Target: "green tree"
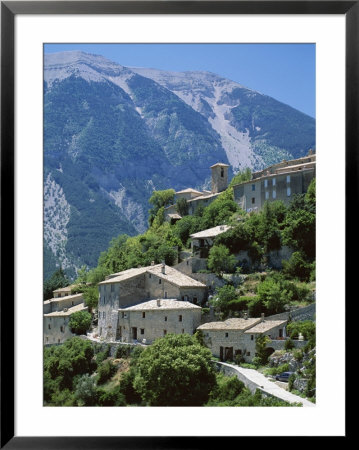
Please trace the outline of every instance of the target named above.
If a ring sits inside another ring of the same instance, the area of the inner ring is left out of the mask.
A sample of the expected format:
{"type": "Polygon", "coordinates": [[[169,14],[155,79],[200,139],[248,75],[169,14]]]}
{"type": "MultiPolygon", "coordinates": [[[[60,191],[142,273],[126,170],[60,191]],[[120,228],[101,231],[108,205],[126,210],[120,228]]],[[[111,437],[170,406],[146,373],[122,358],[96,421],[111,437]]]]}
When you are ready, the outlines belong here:
{"type": "Polygon", "coordinates": [[[75,397],[78,402],[79,406],[95,406],[98,401],[98,391],[95,379],[87,374],[85,374],[78,379],[76,386],[75,393],[75,397]]]}
{"type": "Polygon", "coordinates": [[[252,173],[250,169],[251,168],[246,168],[242,171],[241,171],[233,177],[229,185],[229,187],[232,187],[238,184],[240,184],[247,181],[250,181],[252,177],[252,173]]]}
{"type": "Polygon", "coordinates": [[[201,406],[208,400],[209,394],[215,384],[215,374],[210,362],[212,356],[210,350],[201,346],[195,337],[186,334],[180,335],[169,334],[163,338],[158,339],[149,347],[144,350],[139,357],[136,367],[136,375],[134,381],[134,388],[148,405],[157,406],[201,406]]]}
{"type": "Polygon", "coordinates": [[[283,243],[291,247],[296,251],[303,252],[309,260],[313,260],[315,256],[315,232],[316,228],[315,223],[315,214],[307,210],[297,209],[297,210],[288,212],[285,222],[284,228],[282,232],[283,239],[283,243]]]}
{"type": "Polygon", "coordinates": [[[179,198],[176,203],[176,209],[179,215],[183,217],[188,215],[188,210],[189,210],[187,201],[186,199],[182,197],[183,198],[179,198]]]}
{"type": "Polygon", "coordinates": [[[255,357],[258,362],[260,365],[264,365],[267,363],[269,355],[267,347],[267,343],[271,341],[270,340],[268,336],[264,335],[261,335],[256,338],[256,344],[255,357]]]}
{"type": "Polygon", "coordinates": [[[53,291],[57,289],[65,287],[69,285],[69,281],[66,276],[62,268],[60,266],[60,269],[59,269],[53,273],[51,277],[44,283],[43,290],[43,295],[44,301],[53,297],[53,291]]]}
{"type": "Polygon", "coordinates": [[[224,312],[226,312],[229,308],[229,306],[234,299],[235,301],[238,297],[238,295],[234,286],[230,285],[226,285],[220,288],[219,287],[217,294],[212,301],[213,306],[224,312]]]}
{"type": "Polygon", "coordinates": [[[260,302],[265,306],[266,312],[270,315],[279,313],[285,311],[285,305],[291,300],[292,294],[285,287],[285,285],[282,280],[274,277],[267,277],[267,279],[260,283],[257,287],[257,294],[260,302]]]}
{"type": "Polygon", "coordinates": [[[149,211],[149,224],[151,225],[158,212],[160,208],[169,206],[169,205],[173,204],[175,192],[173,189],[166,189],[168,190],[153,191],[152,195],[149,200],[149,203],[153,206],[149,211]]]}
{"type": "Polygon", "coordinates": [[[219,245],[215,245],[211,248],[209,252],[208,263],[207,262],[208,268],[218,275],[222,275],[225,272],[233,272],[236,264],[236,258],[232,255],[230,253],[228,248],[221,244],[219,245]]]}
{"type": "Polygon", "coordinates": [[[297,251],[292,254],[289,260],[282,260],[283,272],[287,277],[296,278],[305,281],[309,281],[311,277],[313,270],[315,270],[315,266],[313,262],[308,262],[305,254],[301,251],[297,251]]]}
{"type": "Polygon", "coordinates": [[[223,192],[208,206],[204,208],[201,221],[201,225],[202,229],[205,229],[224,224],[228,223],[234,214],[240,211],[238,204],[234,201],[233,188],[229,188],[223,192]]]}
{"type": "Polygon", "coordinates": [[[98,287],[96,286],[89,286],[85,288],[83,292],[83,296],[85,303],[88,307],[90,312],[97,308],[98,304],[99,294],[98,287]]]}
{"type": "Polygon", "coordinates": [[[315,340],[315,333],[316,329],[315,322],[308,320],[304,320],[306,321],[300,321],[290,322],[287,326],[287,332],[292,339],[298,339],[300,333],[302,334],[305,340],[309,340],[311,339],[315,340]]]}
{"type": "Polygon", "coordinates": [[[94,355],[94,350],[92,344],[88,341],[76,337],[68,340],[61,346],[52,346],[44,349],[44,400],[51,403],[53,395],[60,391],[67,389],[72,390],[74,383],[77,377],[86,374],[90,374],[95,370],[96,366],[92,359],[94,355]]]}
{"type": "Polygon", "coordinates": [[[71,328],[72,332],[78,335],[86,334],[86,332],[90,327],[92,319],[92,318],[91,314],[87,311],[77,311],[71,315],[69,323],[69,327],[71,328]]]}
{"type": "Polygon", "coordinates": [[[109,359],[108,361],[103,362],[98,369],[97,384],[103,384],[107,381],[114,375],[116,371],[116,368],[109,359]]]}

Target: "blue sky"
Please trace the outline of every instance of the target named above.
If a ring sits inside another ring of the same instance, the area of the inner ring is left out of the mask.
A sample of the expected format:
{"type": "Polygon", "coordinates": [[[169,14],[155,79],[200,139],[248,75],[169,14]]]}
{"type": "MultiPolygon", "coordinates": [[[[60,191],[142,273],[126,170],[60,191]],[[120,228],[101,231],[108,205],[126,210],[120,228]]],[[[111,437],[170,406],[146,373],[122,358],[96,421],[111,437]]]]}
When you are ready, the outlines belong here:
{"type": "Polygon", "coordinates": [[[45,53],[53,53],[61,51],[78,50],[101,55],[124,66],[133,67],[147,67],[172,71],[209,71],[237,82],[247,87],[268,95],[315,118],[315,44],[45,44],[45,53]]]}

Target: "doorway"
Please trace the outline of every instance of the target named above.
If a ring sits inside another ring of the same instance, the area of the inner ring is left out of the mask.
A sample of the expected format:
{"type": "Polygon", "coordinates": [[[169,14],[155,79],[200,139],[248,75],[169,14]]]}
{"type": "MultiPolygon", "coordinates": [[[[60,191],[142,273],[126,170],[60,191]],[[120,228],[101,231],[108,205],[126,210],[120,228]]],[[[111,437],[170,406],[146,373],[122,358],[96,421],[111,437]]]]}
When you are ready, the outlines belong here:
{"type": "Polygon", "coordinates": [[[137,327],[132,327],[132,339],[137,340],[137,327]]]}

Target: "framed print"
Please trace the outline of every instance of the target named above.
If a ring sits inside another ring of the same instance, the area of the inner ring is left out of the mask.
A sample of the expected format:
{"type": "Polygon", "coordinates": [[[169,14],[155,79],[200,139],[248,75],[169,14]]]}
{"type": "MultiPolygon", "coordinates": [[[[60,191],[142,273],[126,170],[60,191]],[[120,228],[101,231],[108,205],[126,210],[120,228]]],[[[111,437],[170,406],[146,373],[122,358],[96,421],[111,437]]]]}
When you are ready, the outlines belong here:
{"type": "Polygon", "coordinates": [[[355,239],[349,214],[357,189],[358,107],[358,2],[334,1],[159,1],[31,2],[1,1],[1,446],[5,448],[56,448],[199,447],[225,438],[334,436],[346,437],[345,337],[346,295],[351,283],[346,270],[355,239]],[[187,373],[192,362],[175,372],[176,345],[198,345],[189,362],[211,359],[218,371],[237,375],[232,387],[211,369],[197,378],[187,373]],[[171,342],[146,360],[159,342],[171,342]],[[67,360],[56,360],[69,341],[67,360]],[[213,383],[203,396],[201,379],[213,383]],[[233,398],[219,396],[224,385],[233,398]],[[119,382],[125,371],[129,388],[119,382]],[[170,359],[169,372],[160,372],[170,359]],[[267,223],[277,223],[274,232],[267,223]],[[292,359],[284,360],[287,349],[292,359]]]}

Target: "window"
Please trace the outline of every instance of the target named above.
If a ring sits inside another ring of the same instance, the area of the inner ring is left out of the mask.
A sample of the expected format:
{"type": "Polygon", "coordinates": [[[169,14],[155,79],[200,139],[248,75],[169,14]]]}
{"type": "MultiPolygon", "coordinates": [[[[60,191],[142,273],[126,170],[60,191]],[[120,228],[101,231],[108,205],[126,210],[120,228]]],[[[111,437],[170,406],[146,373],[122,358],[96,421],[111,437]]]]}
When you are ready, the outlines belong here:
{"type": "Polygon", "coordinates": [[[163,280],[159,279],[159,284],[161,284],[161,281],[163,280]]]}
{"type": "Polygon", "coordinates": [[[249,356],[250,356],[250,352],[247,352],[246,355],[249,356]]]}
{"type": "Polygon", "coordinates": [[[103,313],[103,318],[106,318],[106,314],[104,310],[103,313]]]}
{"type": "Polygon", "coordinates": [[[125,314],[126,313],[122,312],[122,318],[125,318],[125,314]]]}
{"type": "Polygon", "coordinates": [[[255,184],[252,184],[252,191],[255,191],[255,184]]]}
{"type": "Polygon", "coordinates": [[[187,265],[189,265],[189,261],[187,259],[187,265]]]}
{"type": "Polygon", "coordinates": [[[225,335],[226,339],[228,337],[228,333],[226,331],[225,335]]]}
{"type": "Polygon", "coordinates": [[[276,178],[273,178],[272,183],[273,186],[276,186],[276,178]]]}
{"type": "Polygon", "coordinates": [[[269,192],[267,192],[269,191],[265,192],[265,198],[266,200],[269,199],[269,192]]]}
{"type": "Polygon", "coordinates": [[[51,324],[48,324],[48,329],[51,329],[51,324]]]}
{"type": "Polygon", "coordinates": [[[163,330],[163,335],[166,335],[167,334],[167,330],[163,330]]]}
{"type": "Polygon", "coordinates": [[[147,313],[143,312],[142,313],[142,318],[145,318],[145,314],[147,313]]]}
{"type": "Polygon", "coordinates": [[[111,292],[114,292],[115,288],[114,284],[111,284],[111,292]]]}
{"type": "Polygon", "coordinates": [[[164,296],[167,300],[167,292],[165,290],[165,294],[164,292],[165,295],[164,296]]]}
{"type": "Polygon", "coordinates": [[[287,187],[287,196],[290,197],[291,195],[291,188],[289,187],[287,187]]]}
{"type": "Polygon", "coordinates": [[[198,297],[193,297],[193,303],[196,304],[197,304],[198,299],[196,298],[198,297]]]}
{"type": "Polygon", "coordinates": [[[255,199],[253,196],[251,201],[253,205],[255,203],[255,199]]]}
{"type": "Polygon", "coordinates": [[[251,340],[254,340],[254,335],[251,335],[251,340]]]}
{"type": "Polygon", "coordinates": [[[221,177],[224,177],[224,170],[225,169],[221,168],[221,177]]]}
{"type": "Polygon", "coordinates": [[[63,332],[64,332],[64,326],[60,326],[60,331],[63,332]]]}
{"type": "Polygon", "coordinates": [[[184,329],[182,329],[182,334],[184,334],[184,329]]]}
{"type": "Polygon", "coordinates": [[[287,183],[290,183],[291,179],[290,175],[287,175],[286,179],[287,183]]]}
{"type": "Polygon", "coordinates": [[[266,180],[268,179],[264,180],[264,187],[267,188],[268,186],[268,180],[266,180]]]}
{"type": "Polygon", "coordinates": [[[143,335],[144,335],[144,330],[142,327],[140,330],[140,334],[143,335]]]}
{"type": "Polygon", "coordinates": [[[46,338],[46,342],[49,342],[49,338],[47,336],[46,338]]]}
{"type": "Polygon", "coordinates": [[[149,278],[151,278],[151,274],[149,274],[149,278]]]}
{"type": "Polygon", "coordinates": [[[179,322],[182,322],[182,315],[179,315],[179,322]]]}
{"type": "Polygon", "coordinates": [[[277,198],[276,197],[276,190],[273,190],[272,195],[273,199],[277,198]]]}

